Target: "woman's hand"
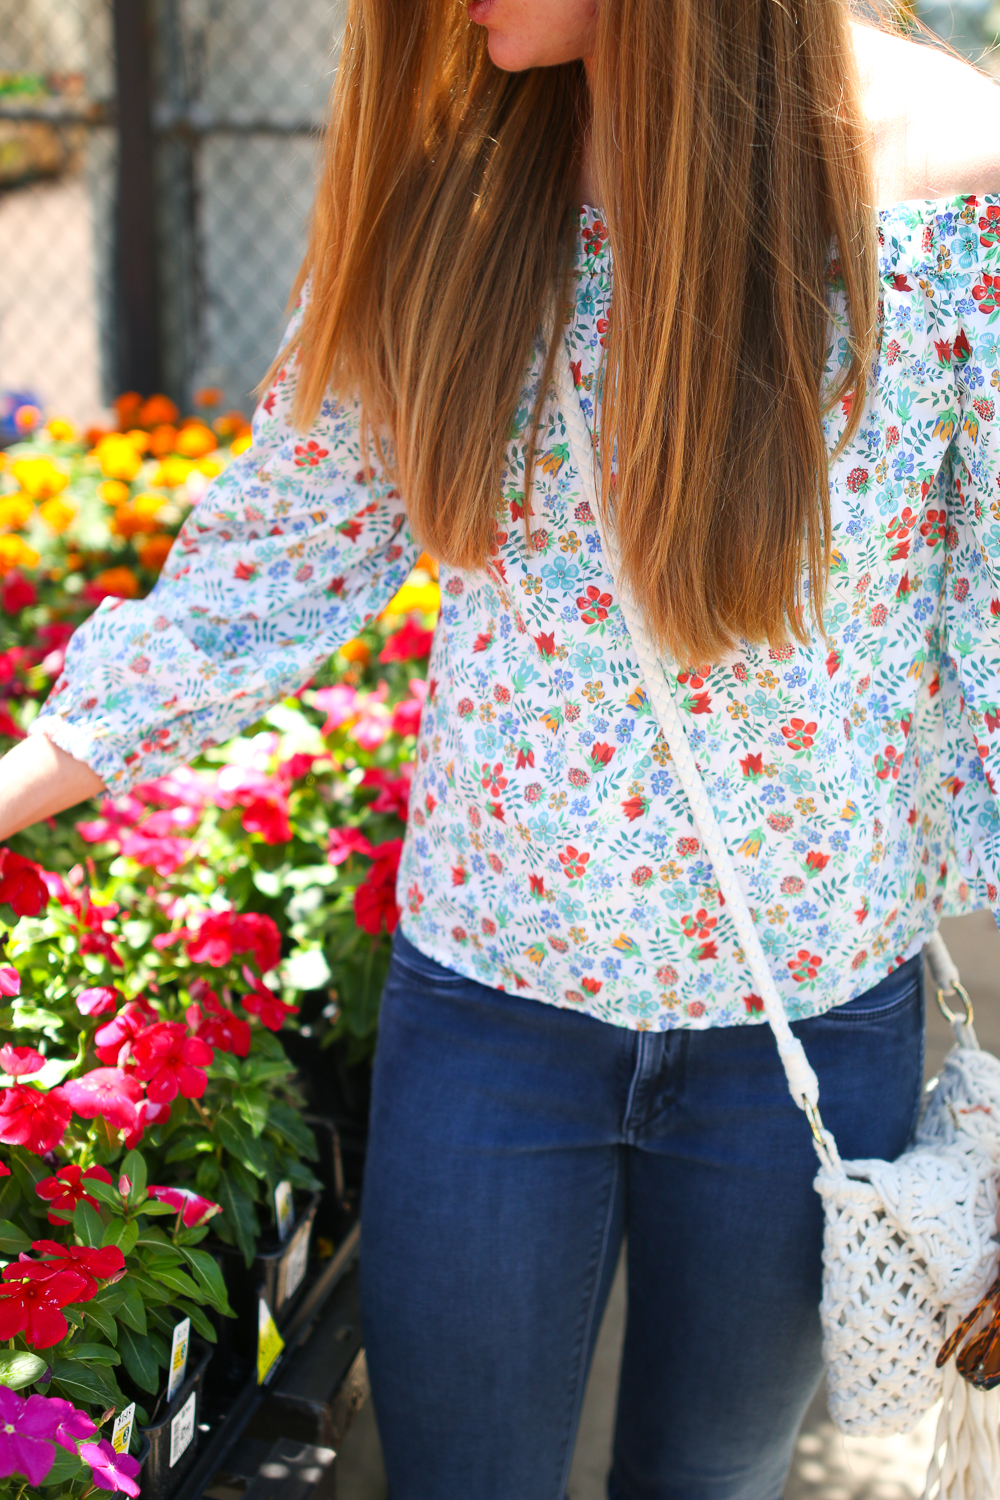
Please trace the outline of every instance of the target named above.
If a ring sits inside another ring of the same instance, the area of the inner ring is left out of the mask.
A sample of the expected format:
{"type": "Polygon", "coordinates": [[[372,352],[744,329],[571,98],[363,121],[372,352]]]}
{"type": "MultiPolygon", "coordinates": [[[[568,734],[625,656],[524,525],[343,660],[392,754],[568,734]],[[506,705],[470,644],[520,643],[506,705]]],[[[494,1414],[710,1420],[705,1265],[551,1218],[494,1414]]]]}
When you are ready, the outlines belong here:
{"type": "Polygon", "coordinates": [[[28,826],[105,790],[103,782],[88,766],[54,745],[46,736],[39,734],[22,741],[0,759],[0,842],[28,826]]]}
{"type": "Polygon", "coordinates": [[[917,43],[856,22],[853,28],[865,113],[871,124],[877,207],[909,199],[933,199],[960,193],[1000,194],[1000,87],[977,69],[927,43],[917,43]]]}

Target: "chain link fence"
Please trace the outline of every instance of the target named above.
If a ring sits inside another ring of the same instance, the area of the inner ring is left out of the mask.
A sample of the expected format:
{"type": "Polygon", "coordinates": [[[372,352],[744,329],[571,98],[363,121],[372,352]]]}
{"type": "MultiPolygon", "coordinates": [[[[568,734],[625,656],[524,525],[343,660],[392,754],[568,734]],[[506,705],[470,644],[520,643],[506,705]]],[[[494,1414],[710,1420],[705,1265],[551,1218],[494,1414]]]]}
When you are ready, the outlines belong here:
{"type": "MultiPolygon", "coordinates": [[[[15,392],[75,421],[93,422],[120,388],[157,385],[190,410],[193,390],[206,385],[221,387],[226,406],[247,408],[280,338],[286,297],[302,253],[325,106],[342,32],[344,0],[0,0],[0,392],[15,392]]],[[[921,18],[966,54],[997,73],[1000,0],[917,0],[921,18]]],[[[0,396],[0,441],[10,434],[0,396]]]]}

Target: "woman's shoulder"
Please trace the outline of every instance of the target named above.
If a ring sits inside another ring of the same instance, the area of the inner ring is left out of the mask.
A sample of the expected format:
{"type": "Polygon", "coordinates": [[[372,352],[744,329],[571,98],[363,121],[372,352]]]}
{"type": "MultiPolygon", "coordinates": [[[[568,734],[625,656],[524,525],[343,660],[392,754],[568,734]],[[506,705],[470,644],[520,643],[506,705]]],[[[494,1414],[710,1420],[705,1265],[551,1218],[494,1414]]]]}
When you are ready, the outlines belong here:
{"type": "Polygon", "coordinates": [[[958,194],[1000,195],[1000,86],[981,71],[929,42],[917,42],[855,22],[853,29],[865,115],[871,128],[876,184],[876,202],[893,205],[907,200],[935,200],[958,194]]]}

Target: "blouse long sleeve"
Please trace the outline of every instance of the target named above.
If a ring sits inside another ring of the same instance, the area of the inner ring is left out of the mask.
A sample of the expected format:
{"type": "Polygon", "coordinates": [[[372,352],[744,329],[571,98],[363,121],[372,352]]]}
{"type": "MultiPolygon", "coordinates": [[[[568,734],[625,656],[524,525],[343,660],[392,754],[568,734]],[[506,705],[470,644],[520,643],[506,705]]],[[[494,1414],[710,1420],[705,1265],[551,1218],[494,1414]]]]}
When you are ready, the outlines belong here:
{"type": "Polygon", "coordinates": [[[117,793],[229,738],[254,721],[268,705],[299,688],[337,648],[383,608],[404,580],[418,552],[408,532],[403,502],[360,453],[359,407],[327,399],[312,429],[305,436],[292,428],[289,417],[295,367],[282,368],[254,414],[252,445],[211,484],[184,524],[155,588],[143,601],[106,600],[71,638],[64,671],[31,728],[86,763],[117,793]]]}
{"type": "Polygon", "coordinates": [[[945,296],[949,306],[947,325],[934,338],[937,360],[951,364],[955,379],[956,404],[938,418],[954,431],[945,468],[948,479],[946,512],[927,511],[928,541],[943,543],[940,682],[943,728],[941,772],[946,802],[950,802],[960,867],[979,888],[979,898],[997,910],[1000,899],[1000,575],[1000,200],[969,197],[958,204],[963,230],[952,243],[945,296]]]}

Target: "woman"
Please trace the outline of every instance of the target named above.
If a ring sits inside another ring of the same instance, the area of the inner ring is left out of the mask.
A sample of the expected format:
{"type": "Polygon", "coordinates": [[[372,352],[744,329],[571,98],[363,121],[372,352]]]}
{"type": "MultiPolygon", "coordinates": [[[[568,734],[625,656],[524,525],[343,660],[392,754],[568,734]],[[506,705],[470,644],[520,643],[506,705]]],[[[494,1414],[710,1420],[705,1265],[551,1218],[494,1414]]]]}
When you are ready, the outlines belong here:
{"type": "Polygon", "coordinates": [[[942,910],[997,903],[1000,869],[992,732],[1000,725],[997,398],[1000,331],[1000,183],[1000,101],[993,87],[956,60],[852,23],[838,0],[478,0],[469,7],[353,0],[298,308],[254,422],[254,446],[215,483],[189,520],[150,599],[102,607],[78,634],[33,738],[3,761],[0,835],[105,787],[116,793],[238,730],[307,677],[393,595],[423,544],[443,560],[443,589],[399,885],[402,918],[382,1010],[363,1213],[364,1333],[393,1500],[561,1500],[588,1366],[622,1239],[628,1233],[629,1312],[610,1496],[620,1500],[769,1500],[780,1495],[797,1427],[819,1379],[820,1216],[809,1132],[789,1097],[758,1000],[655,724],[566,436],[560,401],[578,400],[597,435],[602,505],[615,516],[626,575],[683,693],[690,733],[790,1013],[820,1078],[824,1116],[846,1156],[897,1156],[911,1134],[922,1073],[922,945],[942,910]]]}

